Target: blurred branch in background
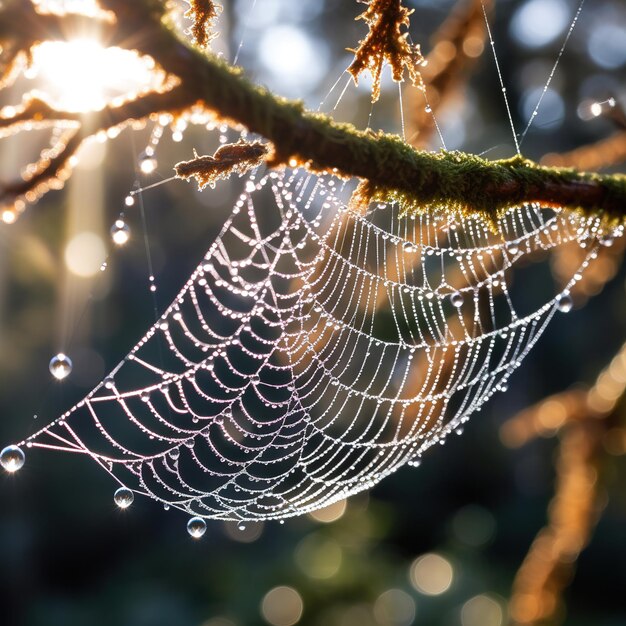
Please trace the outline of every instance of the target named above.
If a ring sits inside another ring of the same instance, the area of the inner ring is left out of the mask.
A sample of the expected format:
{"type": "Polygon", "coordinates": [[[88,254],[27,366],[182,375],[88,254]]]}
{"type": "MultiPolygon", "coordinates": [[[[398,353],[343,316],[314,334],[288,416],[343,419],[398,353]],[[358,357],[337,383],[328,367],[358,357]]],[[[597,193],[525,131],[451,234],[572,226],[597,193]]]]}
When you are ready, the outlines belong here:
{"type": "MultiPolygon", "coordinates": [[[[417,148],[424,149],[429,148],[436,129],[436,115],[456,97],[464,98],[464,89],[471,78],[478,61],[484,51],[487,34],[483,11],[483,3],[479,0],[459,0],[451,13],[431,38],[432,48],[426,58],[428,62],[421,71],[427,97],[427,107],[422,91],[413,89],[407,90],[406,134],[409,142],[417,148]]],[[[493,8],[493,0],[484,0],[485,9],[489,14],[493,8]]]]}
{"type": "Polygon", "coordinates": [[[549,397],[533,407],[523,411],[503,425],[500,436],[508,447],[520,447],[538,436],[544,437],[556,434],[559,438],[555,463],[557,475],[554,496],[548,508],[548,523],[537,535],[515,577],[509,607],[513,624],[535,625],[562,622],[564,615],[563,592],[571,581],[579,554],[589,542],[607,499],[602,482],[602,468],[607,454],[624,454],[626,450],[626,430],[621,424],[621,401],[626,390],[626,343],[603,371],[589,390],[577,388],[549,397]]]}
{"type": "Polygon", "coordinates": [[[626,110],[612,97],[603,102],[591,102],[588,106],[588,114],[582,119],[593,119],[601,116],[613,121],[619,130],[609,137],[564,153],[550,153],[541,158],[541,163],[551,166],[564,167],[573,167],[579,169],[591,169],[596,170],[613,166],[626,161],[626,110]]]}

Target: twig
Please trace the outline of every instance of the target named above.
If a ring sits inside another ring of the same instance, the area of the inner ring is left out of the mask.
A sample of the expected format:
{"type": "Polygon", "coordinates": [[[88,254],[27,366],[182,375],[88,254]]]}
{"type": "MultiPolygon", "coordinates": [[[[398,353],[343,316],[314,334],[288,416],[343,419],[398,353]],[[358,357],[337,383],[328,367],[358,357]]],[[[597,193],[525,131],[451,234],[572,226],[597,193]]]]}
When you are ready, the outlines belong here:
{"type": "Polygon", "coordinates": [[[108,106],[100,111],[84,115],[56,110],[43,101],[36,98],[28,99],[21,108],[17,109],[14,115],[0,118],[0,135],[17,132],[37,126],[59,126],[59,122],[70,129],[64,141],[60,141],[50,152],[44,153],[39,161],[27,168],[27,174],[24,180],[0,184],[0,203],[19,211],[25,202],[33,203],[52,187],[57,188],[69,177],[71,169],[71,160],[84,141],[102,132],[116,127],[123,128],[134,121],[144,119],[162,112],[179,114],[195,105],[188,93],[178,88],[164,93],[150,93],[136,98],[118,106],[108,106]]]}

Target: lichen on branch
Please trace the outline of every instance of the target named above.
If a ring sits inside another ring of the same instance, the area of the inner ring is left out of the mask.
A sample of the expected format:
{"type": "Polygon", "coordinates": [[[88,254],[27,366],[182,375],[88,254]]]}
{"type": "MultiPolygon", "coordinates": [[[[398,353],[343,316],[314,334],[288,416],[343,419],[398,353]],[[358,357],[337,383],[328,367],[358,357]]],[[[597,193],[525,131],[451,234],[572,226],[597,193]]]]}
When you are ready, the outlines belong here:
{"type": "Polygon", "coordinates": [[[218,148],[213,156],[195,156],[193,160],[180,162],[175,165],[174,169],[178,177],[185,180],[195,178],[200,190],[207,186],[214,187],[216,182],[221,179],[226,179],[233,173],[241,174],[261,164],[269,153],[268,146],[260,142],[247,143],[242,141],[232,144],[227,144],[218,148]]]}
{"type": "Polygon", "coordinates": [[[401,0],[371,0],[366,10],[355,19],[364,19],[370,29],[367,36],[359,42],[357,49],[351,51],[356,55],[348,69],[356,84],[360,75],[365,71],[369,71],[373,77],[372,102],[379,100],[382,68],[385,62],[390,65],[394,82],[401,82],[406,69],[410,79],[416,87],[424,88],[419,68],[424,62],[419,45],[408,43],[408,32],[402,32],[403,28],[410,26],[409,16],[414,12],[402,6],[401,0]]]}
{"type": "Polygon", "coordinates": [[[189,30],[194,41],[200,48],[205,48],[216,35],[212,30],[215,22],[222,7],[212,0],[187,0],[189,8],[183,15],[194,22],[189,30]]]}

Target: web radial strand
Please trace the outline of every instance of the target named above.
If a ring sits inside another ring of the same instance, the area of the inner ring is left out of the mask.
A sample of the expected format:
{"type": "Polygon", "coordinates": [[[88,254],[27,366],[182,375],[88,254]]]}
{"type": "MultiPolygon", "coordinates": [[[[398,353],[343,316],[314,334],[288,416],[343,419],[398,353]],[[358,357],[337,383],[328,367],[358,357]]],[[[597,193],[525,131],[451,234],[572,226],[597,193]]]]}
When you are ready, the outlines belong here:
{"type": "Polygon", "coordinates": [[[415,217],[404,216],[395,205],[373,205],[365,215],[348,209],[337,179],[298,172],[252,175],[221,233],[173,303],[122,362],[83,401],[23,444],[89,454],[125,486],[198,516],[219,519],[279,519],[317,509],[377,483],[455,431],[496,392],[502,390],[557,310],[564,293],[548,285],[555,297],[543,302],[511,288],[514,275],[522,282],[527,268],[558,246],[586,246],[587,258],[565,289],[566,294],[598,252],[599,224],[572,214],[530,205],[509,209],[494,233],[477,220],[436,212],[415,217]]]}

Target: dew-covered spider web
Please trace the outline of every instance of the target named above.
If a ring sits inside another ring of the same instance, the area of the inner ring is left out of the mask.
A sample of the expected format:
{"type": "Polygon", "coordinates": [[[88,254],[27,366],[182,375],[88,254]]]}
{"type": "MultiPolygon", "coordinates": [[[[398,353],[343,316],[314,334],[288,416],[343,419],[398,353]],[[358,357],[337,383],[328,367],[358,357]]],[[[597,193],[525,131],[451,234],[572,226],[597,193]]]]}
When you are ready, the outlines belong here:
{"type": "Polygon", "coordinates": [[[417,464],[424,451],[459,429],[494,393],[505,390],[509,379],[557,311],[571,309],[569,290],[598,251],[599,223],[568,212],[528,205],[509,209],[494,231],[478,220],[435,211],[421,216],[403,216],[396,205],[372,205],[366,214],[347,205],[350,188],[336,178],[291,170],[251,175],[222,230],[173,303],[110,375],[76,406],[20,445],[76,452],[91,456],[124,486],[199,517],[238,520],[279,519],[311,511],[368,488],[406,464],[417,464]],[[551,285],[536,303],[531,296],[516,298],[511,282],[528,280],[527,272],[557,246],[583,245],[588,256],[563,291],[551,285]]]}

